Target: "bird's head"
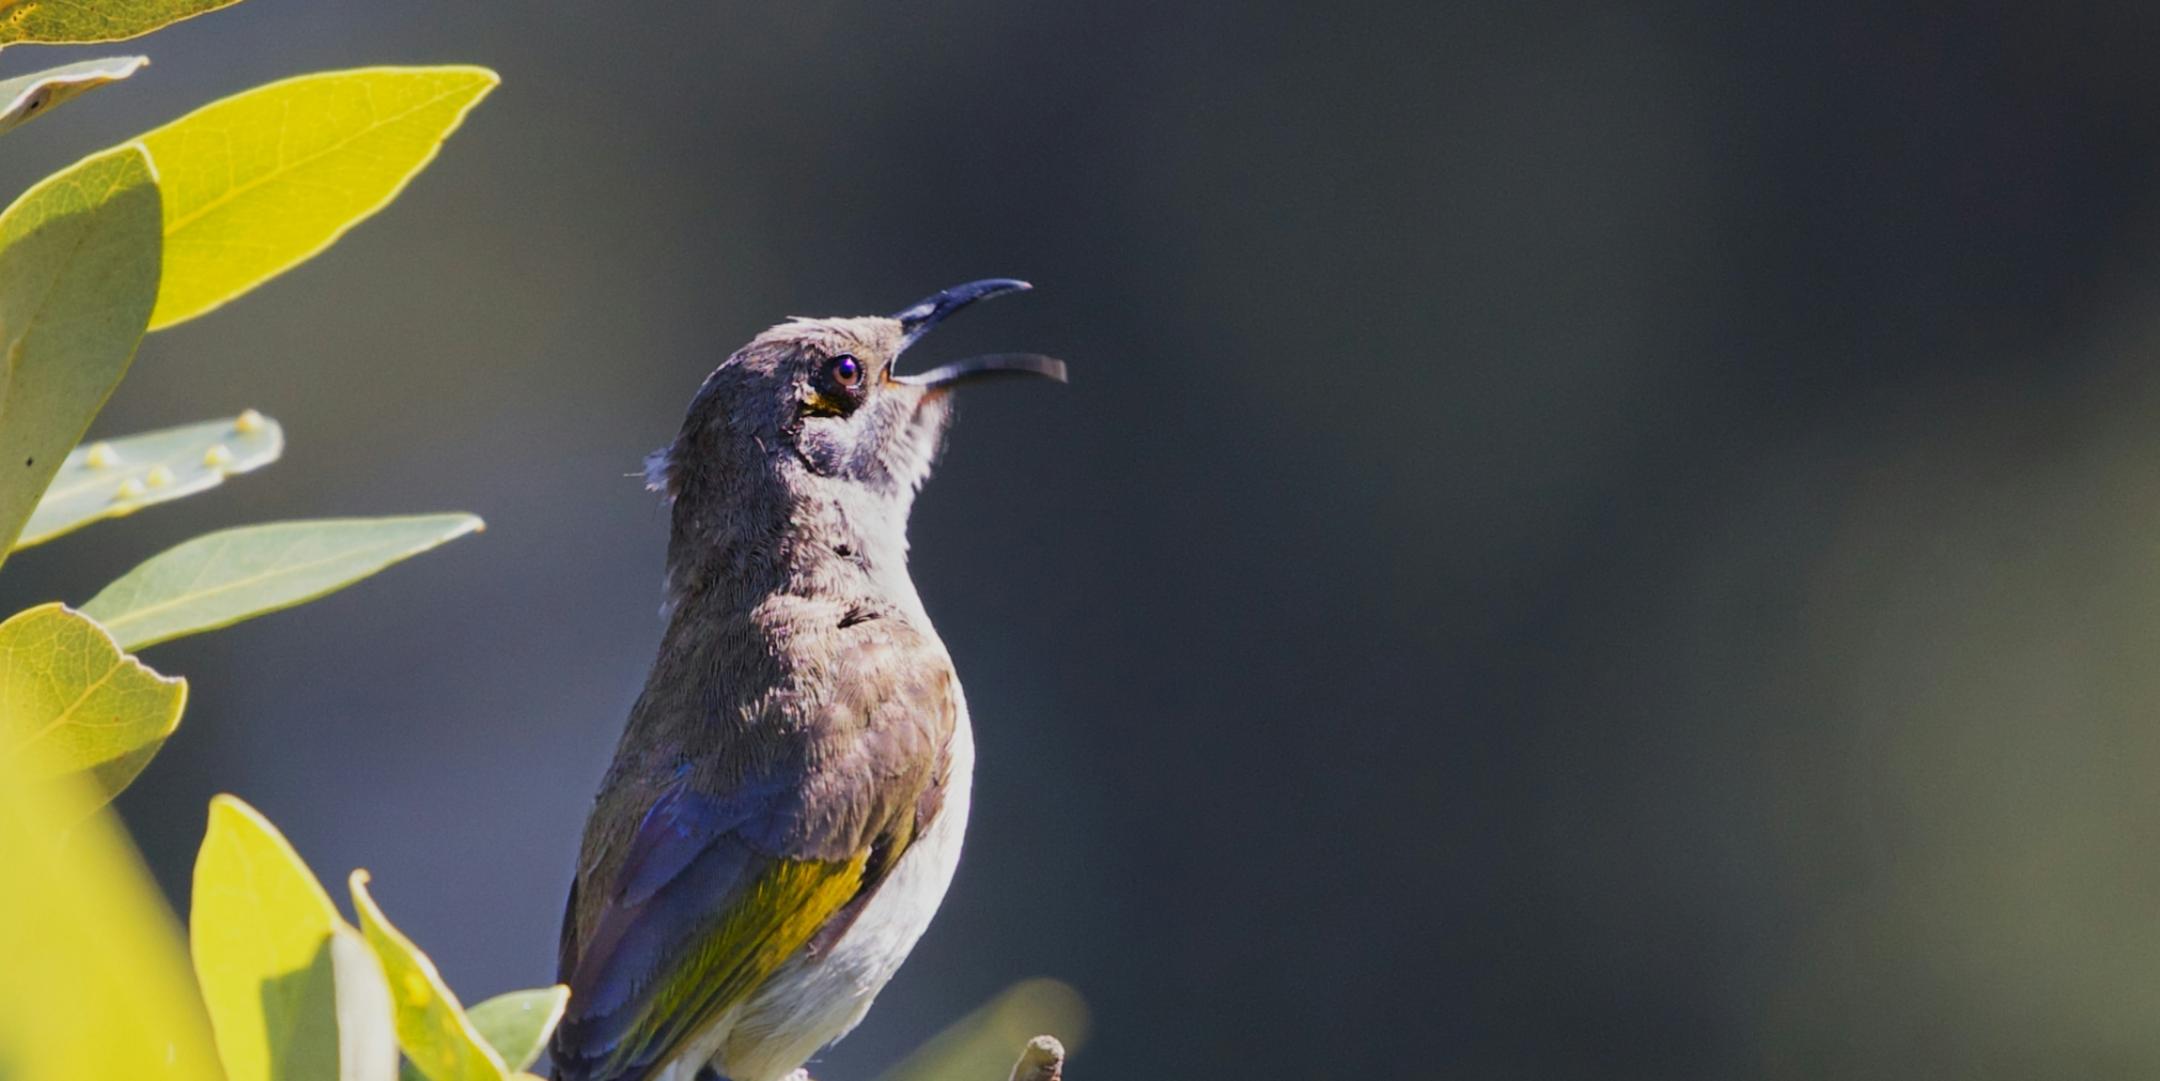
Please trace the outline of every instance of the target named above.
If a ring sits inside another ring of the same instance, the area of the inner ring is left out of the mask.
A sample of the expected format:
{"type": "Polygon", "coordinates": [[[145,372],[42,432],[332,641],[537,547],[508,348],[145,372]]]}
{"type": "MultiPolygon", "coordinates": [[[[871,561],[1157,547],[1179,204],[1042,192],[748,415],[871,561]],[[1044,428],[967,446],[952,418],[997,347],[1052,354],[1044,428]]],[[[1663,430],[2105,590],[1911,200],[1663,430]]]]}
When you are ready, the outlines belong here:
{"type": "Polygon", "coordinates": [[[963,385],[1003,375],[1066,379],[1063,362],[1033,354],[1001,354],[967,359],[912,373],[899,370],[903,353],[944,318],[980,299],[1031,288],[1025,281],[990,278],[946,289],[890,316],[791,319],[760,334],[716,368],[701,387],[674,442],[648,461],[648,482],[674,504],[677,541],[721,542],[780,525],[776,517],[863,537],[839,536],[833,547],[851,549],[884,533],[902,534],[913,496],[930,474],[949,420],[951,391],[963,385]]]}

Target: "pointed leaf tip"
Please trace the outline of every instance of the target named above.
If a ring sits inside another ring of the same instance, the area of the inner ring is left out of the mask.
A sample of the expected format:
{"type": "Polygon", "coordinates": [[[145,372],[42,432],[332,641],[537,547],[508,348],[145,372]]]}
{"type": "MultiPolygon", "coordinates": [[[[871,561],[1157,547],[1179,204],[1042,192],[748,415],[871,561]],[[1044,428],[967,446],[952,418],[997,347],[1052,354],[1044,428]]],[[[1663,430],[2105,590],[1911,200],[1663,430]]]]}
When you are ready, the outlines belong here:
{"type": "Polygon", "coordinates": [[[54,539],[101,520],[126,516],[144,508],[215,488],[227,477],[253,471],[278,459],[285,445],[281,426],[275,421],[251,410],[235,417],[186,425],[81,445],[70,451],[39,501],[15,546],[18,550],[54,539]]]}
{"type": "Polygon", "coordinates": [[[165,271],[150,328],[163,329],[213,310],[326,249],[348,230],[388,205],[433,158],[467,113],[500,82],[494,71],[470,66],[382,67],[312,74],[282,80],[220,100],[142,136],[168,191],[164,217],[165,271]]]}
{"type": "Polygon", "coordinates": [[[93,620],[56,602],[21,611],[0,624],[0,756],[20,760],[31,775],[86,774],[100,803],[123,790],[176,729],[185,707],[188,686],[183,678],[164,676],[123,652],[106,630],[93,620]]]}
{"type": "Polygon", "coordinates": [[[380,518],[303,520],[222,530],[187,541],[148,560],[102,590],[83,606],[130,648],[138,649],[177,637],[218,628],[316,599],[479,528],[481,519],[466,513],[380,518]]]}
{"type": "Polygon", "coordinates": [[[386,971],[393,999],[399,1044],[408,1059],[428,1081],[504,1081],[509,1071],[499,1054],[486,1042],[428,957],[386,919],[366,887],[371,878],[365,870],[355,870],[348,881],[363,933],[386,971]]]}
{"type": "Polygon", "coordinates": [[[472,1007],[468,1014],[475,1028],[489,1045],[494,1048],[510,1070],[524,1070],[536,1061],[565,1012],[569,998],[569,988],[559,984],[547,988],[509,992],[491,998],[472,1007]]]}
{"type": "Polygon", "coordinates": [[[128,77],[148,64],[148,57],[124,56],[82,61],[0,81],[0,134],[5,134],[83,93],[128,77]]]}
{"type": "Polygon", "coordinates": [[[0,0],[0,45],[19,43],[46,44],[83,44],[123,40],[145,35],[158,29],[238,2],[234,0],[103,0],[93,3],[41,0],[0,0]]]}

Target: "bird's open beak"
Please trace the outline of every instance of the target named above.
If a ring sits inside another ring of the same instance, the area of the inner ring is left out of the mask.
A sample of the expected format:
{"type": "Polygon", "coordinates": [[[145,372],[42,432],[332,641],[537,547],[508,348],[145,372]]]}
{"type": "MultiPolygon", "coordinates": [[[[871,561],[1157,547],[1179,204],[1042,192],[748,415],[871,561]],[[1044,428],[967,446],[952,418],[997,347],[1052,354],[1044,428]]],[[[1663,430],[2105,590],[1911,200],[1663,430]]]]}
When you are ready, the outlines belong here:
{"type": "Polygon", "coordinates": [[[1026,376],[1046,378],[1062,383],[1067,381],[1066,365],[1063,361],[1037,354],[1014,353],[982,356],[949,363],[922,373],[894,376],[894,382],[935,388],[995,376],[1026,376]]]}
{"type": "MultiPolygon", "coordinates": [[[[890,376],[896,382],[934,389],[993,376],[1032,376],[1067,382],[1066,367],[1062,361],[1035,354],[996,354],[952,362],[918,374],[890,376]]],[[[891,316],[903,327],[903,350],[951,314],[979,300],[1003,294],[1030,290],[1033,286],[1022,280],[1000,278],[975,281],[943,290],[891,316]]]]}

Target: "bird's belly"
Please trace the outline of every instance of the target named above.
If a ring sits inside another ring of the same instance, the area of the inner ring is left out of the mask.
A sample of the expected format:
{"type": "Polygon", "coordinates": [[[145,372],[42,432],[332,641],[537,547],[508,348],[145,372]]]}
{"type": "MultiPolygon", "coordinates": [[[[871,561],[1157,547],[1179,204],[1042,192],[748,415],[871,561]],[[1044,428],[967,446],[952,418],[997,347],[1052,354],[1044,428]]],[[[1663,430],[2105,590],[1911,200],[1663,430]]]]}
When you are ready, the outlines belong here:
{"type": "Polygon", "coordinates": [[[859,1022],[927,928],[949,886],[958,863],[970,801],[974,747],[964,705],[955,724],[950,778],[942,807],[924,835],[909,847],[845,934],[821,957],[813,961],[798,958],[783,965],[758,991],[697,1041],[686,1061],[710,1061],[730,1081],[779,1081],[826,1045],[843,1036],[859,1022]]]}

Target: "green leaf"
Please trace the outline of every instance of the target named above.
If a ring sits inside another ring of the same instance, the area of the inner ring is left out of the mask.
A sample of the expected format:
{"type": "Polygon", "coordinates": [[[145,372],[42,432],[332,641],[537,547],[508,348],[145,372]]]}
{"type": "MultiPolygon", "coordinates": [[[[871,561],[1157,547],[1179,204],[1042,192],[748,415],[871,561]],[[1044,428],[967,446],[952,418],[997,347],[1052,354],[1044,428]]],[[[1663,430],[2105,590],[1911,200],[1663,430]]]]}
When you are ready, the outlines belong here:
{"type": "Polygon", "coordinates": [[[149,506],[217,487],[225,477],[254,470],[279,458],[284,444],[282,429],[275,421],[249,409],[237,417],[176,427],[114,440],[76,446],[67,456],[14,546],[18,550],[48,541],[102,519],[120,517],[149,506]]]}
{"type": "Polygon", "coordinates": [[[1089,1022],[1085,1002],[1074,988],[1059,981],[1039,978],[1019,982],[952,1025],[880,1077],[878,1081],[949,1081],[960,1078],[996,1078],[1008,1076],[1013,1060],[1032,1037],[1039,1034],[1057,1035],[1068,1049],[1076,1049],[1083,1042],[1089,1022]]]}
{"type": "MultiPolygon", "coordinates": [[[[491,998],[468,1009],[467,1016],[484,1041],[498,1053],[510,1071],[524,1070],[536,1061],[563,1015],[569,998],[569,989],[561,984],[549,988],[509,992],[491,998]]],[[[408,1061],[402,1067],[399,1075],[407,1081],[424,1081],[424,1075],[408,1061]]]]}
{"type": "Polygon", "coordinates": [[[418,1071],[429,1081],[505,1081],[508,1071],[500,1055],[488,1045],[438,973],[432,961],[387,921],[366,888],[369,877],[365,871],[354,871],[349,882],[365,936],[388,974],[395,1006],[399,1044],[418,1071]]]}
{"type": "Polygon", "coordinates": [[[116,41],[147,34],[172,23],[230,5],[238,0],[0,0],[0,45],[17,43],[74,44],[116,41]]]}
{"type": "Polygon", "coordinates": [[[397,1060],[388,987],[371,950],[344,924],[330,898],[285,838],[253,808],[233,796],[220,795],[211,802],[208,826],[194,870],[190,938],[195,968],[228,1081],[279,1081],[302,1078],[380,1081],[395,1074],[397,1060]]]}
{"type": "Polygon", "coordinates": [[[473,66],[412,68],[381,67],[308,75],[276,82],[216,102],[143,136],[165,191],[165,273],[150,329],[162,329],[210,311],[325,249],[347,230],[387,205],[428,162],[470,109],[500,81],[493,72],[473,66]]]}
{"type": "Polygon", "coordinates": [[[336,983],[337,1020],[339,1035],[339,1081],[393,1081],[398,1075],[400,1056],[396,1041],[394,1007],[385,974],[371,947],[360,933],[342,923],[333,929],[331,944],[336,983]]]}
{"type": "Polygon", "coordinates": [[[156,296],[159,271],[159,194],[148,157],[132,145],[94,156],[33,186],[0,216],[0,560],[4,560],[48,484],[129,366],[156,296]]]}
{"type": "Polygon", "coordinates": [[[51,603],[22,611],[0,624],[0,759],[20,760],[32,774],[91,772],[100,799],[108,799],[126,785],[177,727],[186,700],[186,680],[163,676],[122,652],[102,626],[61,604],[51,603]]]}
{"type": "Polygon", "coordinates": [[[511,992],[495,996],[472,1007],[467,1013],[475,1027],[490,1046],[494,1048],[511,1070],[524,1070],[537,1059],[564,1013],[570,995],[567,986],[557,985],[547,988],[511,992]]]}
{"type": "Polygon", "coordinates": [[[100,620],[127,649],[137,649],[177,637],[214,629],[315,599],[457,537],[483,528],[482,520],[466,513],[423,516],[292,521],[228,529],[196,537],[147,560],[94,596],[81,610],[100,620]]]}
{"type": "Polygon", "coordinates": [[[148,57],[124,56],[81,61],[30,74],[0,81],[0,134],[6,133],[87,91],[130,76],[148,63],[148,57]]]}
{"type": "Polygon", "coordinates": [[[82,777],[38,778],[15,756],[0,755],[0,955],[0,1075],[16,1081],[155,1078],[159,1081],[221,1081],[208,1028],[188,974],[178,926],[114,815],[95,809],[100,797],[82,777]]]}

